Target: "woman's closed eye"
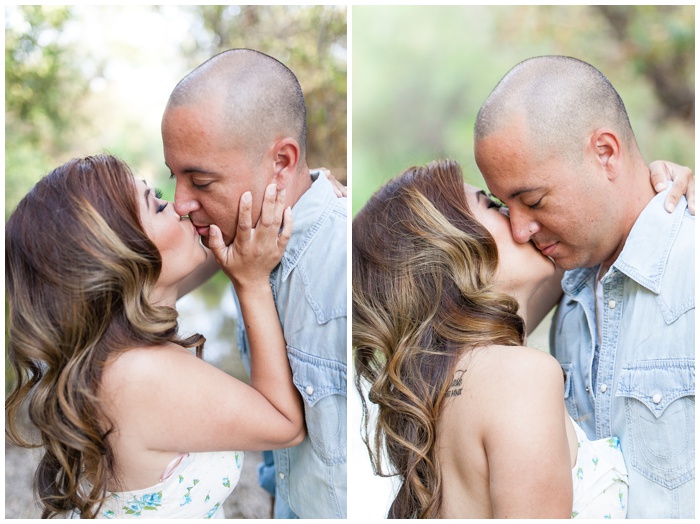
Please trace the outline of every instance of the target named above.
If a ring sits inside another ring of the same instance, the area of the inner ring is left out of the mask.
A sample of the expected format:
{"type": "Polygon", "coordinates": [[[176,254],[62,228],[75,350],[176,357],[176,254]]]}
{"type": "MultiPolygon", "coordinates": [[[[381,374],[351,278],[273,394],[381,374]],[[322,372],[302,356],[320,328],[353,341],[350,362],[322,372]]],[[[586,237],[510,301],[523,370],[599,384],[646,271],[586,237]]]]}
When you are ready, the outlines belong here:
{"type": "Polygon", "coordinates": [[[492,194],[489,193],[487,196],[488,196],[487,204],[487,208],[491,208],[495,207],[500,209],[501,208],[507,208],[506,204],[505,204],[499,199],[492,194]]]}
{"type": "MultiPolygon", "coordinates": [[[[166,203],[159,204],[156,210],[156,214],[161,212],[167,207],[168,203],[169,202],[164,202],[166,203]]],[[[161,199],[163,195],[162,190],[155,188],[154,191],[154,195],[156,199],[161,199]]]]}

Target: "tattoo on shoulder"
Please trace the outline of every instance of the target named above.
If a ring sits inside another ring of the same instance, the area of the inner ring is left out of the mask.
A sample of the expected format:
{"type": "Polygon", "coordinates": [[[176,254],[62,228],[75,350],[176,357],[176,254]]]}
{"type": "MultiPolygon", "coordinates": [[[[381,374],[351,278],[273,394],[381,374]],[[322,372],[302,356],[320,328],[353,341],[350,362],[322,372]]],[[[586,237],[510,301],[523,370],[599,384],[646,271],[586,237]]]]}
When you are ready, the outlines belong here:
{"type": "Polygon", "coordinates": [[[462,388],[463,376],[466,371],[466,369],[462,370],[457,370],[453,379],[452,383],[451,383],[445,396],[449,398],[449,397],[453,397],[460,396],[462,392],[462,388]]]}

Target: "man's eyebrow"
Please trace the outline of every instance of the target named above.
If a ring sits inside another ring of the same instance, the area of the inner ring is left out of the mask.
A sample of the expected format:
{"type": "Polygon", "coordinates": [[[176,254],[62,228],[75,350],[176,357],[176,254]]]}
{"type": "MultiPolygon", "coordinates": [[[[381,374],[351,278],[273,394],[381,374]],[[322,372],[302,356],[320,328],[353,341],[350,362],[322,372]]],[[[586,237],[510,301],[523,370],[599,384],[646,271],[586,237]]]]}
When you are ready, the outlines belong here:
{"type": "Polygon", "coordinates": [[[513,199],[525,193],[536,191],[542,188],[538,187],[524,187],[517,190],[510,194],[509,199],[513,199]]]}
{"type": "MultiPolygon", "coordinates": [[[[190,166],[192,167],[187,167],[180,170],[180,173],[185,174],[190,174],[194,173],[208,175],[218,175],[219,173],[197,166],[190,166]]],[[[165,165],[169,170],[171,174],[171,179],[174,175],[172,170],[167,163],[165,165]]]]}

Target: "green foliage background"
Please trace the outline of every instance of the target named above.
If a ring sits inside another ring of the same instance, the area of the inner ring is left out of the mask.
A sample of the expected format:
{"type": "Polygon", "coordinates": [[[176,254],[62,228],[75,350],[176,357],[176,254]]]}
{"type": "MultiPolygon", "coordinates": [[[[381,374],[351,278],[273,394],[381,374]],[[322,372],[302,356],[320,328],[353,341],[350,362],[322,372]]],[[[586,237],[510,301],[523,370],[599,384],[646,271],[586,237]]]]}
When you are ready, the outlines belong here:
{"type": "Polygon", "coordinates": [[[473,123],[481,104],[504,74],[517,63],[529,57],[547,54],[571,55],[593,64],[609,78],[624,100],[639,143],[646,160],[667,159],[694,168],[694,17],[694,6],[563,6],[353,7],[352,94],[352,202],[353,216],[382,183],[413,165],[422,164],[436,158],[450,157],[461,163],[469,183],[485,187],[472,156],[473,123]]]}
{"type": "Polygon", "coordinates": [[[308,161],[310,166],[325,166],[345,180],[347,157],[347,81],[346,8],[331,6],[5,6],[5,79],[6,91],[5,132],[5,219],[19,200],[42,175],[71,158],[109,151],[127,161],[136,172],[161,185],[166,198],[172,198],[173,189],[164,166],[160,134],[160,118],[171,90],[184,75],[211,56],[233,47],[249,47],[265,52],[285,63],[298,76],[307,101],[309,134],[308,161]],[[157,80],[161,87],[157,96],[150,94],[157,80]],[[114,34],[118,25],[124,29],[114,34]]]}

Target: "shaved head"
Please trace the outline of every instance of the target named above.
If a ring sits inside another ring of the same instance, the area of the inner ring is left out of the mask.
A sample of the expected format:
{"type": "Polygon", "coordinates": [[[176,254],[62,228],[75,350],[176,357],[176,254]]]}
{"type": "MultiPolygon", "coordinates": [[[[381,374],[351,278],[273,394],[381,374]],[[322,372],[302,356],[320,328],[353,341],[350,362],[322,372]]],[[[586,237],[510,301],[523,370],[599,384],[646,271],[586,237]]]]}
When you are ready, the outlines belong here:
{"type": "Polygon", "coordinates": [[[619,95],[604,75],[591,65],[573,58],[561,56],[543,56],[525,60],[509,71],[493,90],[479,112],[475,124],[475,142],[497,133],[512,122],[514,115],[522,115],[528,137],[536,150],[553,152],[572,161],[579,161],[583,150],[583,144],[588,134],[595,129],[609,127],[622,138],[624,145],[636,148],[636,144],[625,107],[619,95]]]}
{"type": "Polygon", "coordinates": [[[299,146],[301,159],[305,158],[306,140],[306,107],[301,87],[294,73],[279,61],[265,54],[250,49],[233,49],[216,55],[195,69],[179,82],[171,94],[166,110],[184,106],[212,106],[220,120],[221,128],[226,135],[242,147],[254,158],[261,156],[270,143],[280,138],[290,137],[296,140],[299,146]]]}

